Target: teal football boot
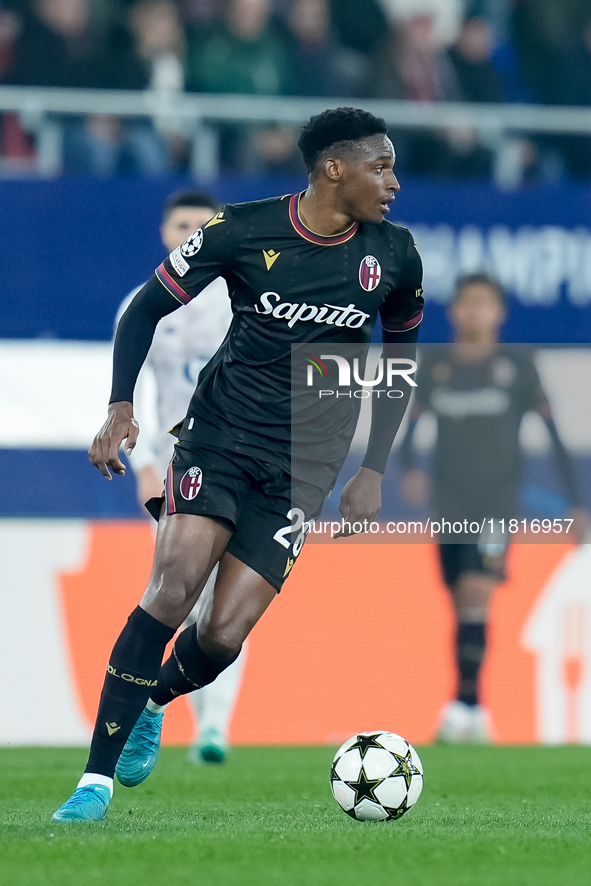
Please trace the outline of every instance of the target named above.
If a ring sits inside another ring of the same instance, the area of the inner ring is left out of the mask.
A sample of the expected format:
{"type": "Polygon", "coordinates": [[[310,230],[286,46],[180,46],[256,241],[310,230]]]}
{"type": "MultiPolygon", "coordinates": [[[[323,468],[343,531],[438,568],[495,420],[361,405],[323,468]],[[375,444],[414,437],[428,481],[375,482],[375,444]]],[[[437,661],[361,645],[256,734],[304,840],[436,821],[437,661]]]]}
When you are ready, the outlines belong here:
{"type": "Polygon", "coordinates": [[[53,821],[60,822],[83,821],[101,821],[106,817],[111,797],[110,788],[100,784],[91,784],[77,788],[72,795],[52,816],[53,821]]]}
{"type": "Polygon", "coordinates": [[[214,727],[210,727],[203,732],[198,742],[190,746],[187,756],[188,762],[194,765],[198,765],[202,763],[212,763],[219,764],[225,761],[229,752],[229,747],[221,732],[214,727]]]}
{"type": "Polygon", "coordinates": [[[132,787],[139,785],[150,775],[156,763],[160,747],[163,713],[154,713],[145,708],[136,723],[123,749],[115,770],[117,778],[122,785],[132,787]]]}

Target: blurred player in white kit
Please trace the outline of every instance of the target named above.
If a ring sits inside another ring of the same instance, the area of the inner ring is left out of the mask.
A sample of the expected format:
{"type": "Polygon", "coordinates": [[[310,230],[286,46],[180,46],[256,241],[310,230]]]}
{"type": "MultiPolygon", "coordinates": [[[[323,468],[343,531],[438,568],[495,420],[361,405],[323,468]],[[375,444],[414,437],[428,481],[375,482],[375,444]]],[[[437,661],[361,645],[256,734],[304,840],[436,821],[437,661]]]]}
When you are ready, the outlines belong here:
{"type": "MultiPolygon", "coordinates": [[[[226,282],[220,276],[202,291],[200,297],[166,317],[158,324],[149,353],[138,378],[135,393],[135,414],[141,429],[138,443],[129,458],[137,483],[138,499],[141,506],[150,499],[162,495],[165,474],[173,451],[175,439],[168,431],[185,416],[201,370],[217,350],[226,335],[232,316],[226,282]]],[[[246,644],[239,657],[214,682],[188,695],[198,726],[198,734],[189,748],[188,759],[191,763],[210,762],[223,762],[228,752],[228,728],[241,682],[246,652],[246,644]]],[[[195,192],[178,192],[170,196],[166,202],[160,231],[163,243],[169,254],[216,213],[218,207],[214,199],[207,194],[195,192]]],[[[198,602],[184,625],[196,621],[214,586],[217,570],[216,565],[198,602]]],[[[138,286],[129,294],[120,307],[117,316],[117,323],[132,299],[142,286],[138,286]]]]}

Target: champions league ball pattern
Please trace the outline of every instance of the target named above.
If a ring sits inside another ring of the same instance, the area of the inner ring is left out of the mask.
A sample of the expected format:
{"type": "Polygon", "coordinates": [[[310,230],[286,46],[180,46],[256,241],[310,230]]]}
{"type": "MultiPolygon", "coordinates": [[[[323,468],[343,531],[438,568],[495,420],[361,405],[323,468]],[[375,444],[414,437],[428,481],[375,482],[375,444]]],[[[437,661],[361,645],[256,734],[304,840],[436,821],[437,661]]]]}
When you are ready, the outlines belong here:
{"type": "Polygon", "coordinates": [[[413,747],[399,735],[388,732],[380,731],[362,733],[352,737],[340,747],[335,756],[331,770],[331,785],[333,796],[342,809],[351,817],[361,821],[382,821],[398,819],[415,805],[421,793],[423,785],[423,768],[419,756],[413,747]]]}
{"type": "Polygon", "coordinates": [[[200,228],[190,235],[180,248],[182,255],[189,258],[198,253],[201,248],[203,241],[203,230],[200,228]]]}

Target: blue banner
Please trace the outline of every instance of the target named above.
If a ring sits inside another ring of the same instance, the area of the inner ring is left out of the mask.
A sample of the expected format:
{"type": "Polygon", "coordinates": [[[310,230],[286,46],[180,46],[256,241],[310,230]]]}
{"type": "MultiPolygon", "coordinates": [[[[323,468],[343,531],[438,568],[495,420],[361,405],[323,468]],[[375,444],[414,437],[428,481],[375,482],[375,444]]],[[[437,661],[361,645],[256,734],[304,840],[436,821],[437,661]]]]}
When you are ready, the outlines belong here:
{"type": "MultiPolygon", "coordinates": [[[[588,188],[571,186],[504,193],[488,186],[405,182],[391,213],[391,219],[411,227],[424,260],[427,306],[422,341],[444,341],[450,337],[444,309],[457,275],[486,269],[497,275],[508,290],[510,309],[503,333],[506,341],[550,343],[588,343],[591,339],[591,193],[588,188]]],[[[3,268],[0,337],[54,337],[68,339],[107,340],[111,335],[114,314],[124,295],[150,275],[163,256],[158,230],[164,199],[172,190],[196,186],[187,180],[125,178],[104,180],[74,178],[49,181],[0,181],[1,226],[0,257],[3,268]]],[[[302,179],[241,178],[220,180],[211,188],[220,201],[238,202],[293,192],[306,185],[302,179]]]]}

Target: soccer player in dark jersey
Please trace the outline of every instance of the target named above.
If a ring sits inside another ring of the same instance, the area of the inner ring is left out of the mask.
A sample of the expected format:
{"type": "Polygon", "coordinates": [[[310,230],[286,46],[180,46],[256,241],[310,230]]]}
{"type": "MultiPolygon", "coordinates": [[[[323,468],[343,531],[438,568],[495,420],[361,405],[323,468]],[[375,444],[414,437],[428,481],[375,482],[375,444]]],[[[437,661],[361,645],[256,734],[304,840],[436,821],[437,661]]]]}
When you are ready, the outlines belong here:
{"type": "MultiPolygon", "coordinates": [[[[109,661],[86,770],[71,798],[54,815],[55,821],[98,820],[106,815],[116,770],[119,781],[131,787],[145,779],[156,761],[163,710],[173,699],[212,682],[237,656],[244,640],[279,591],[303,544],[302,523],[316,516],[346,456],[354,426],[320,438],[304,471],[294,474],[291,455],[291,346],[313,347],[315,343],[368,345],[379,312],[385,343],[415,342],[422,315],[422,264],[410,233],[384,220],[400,186],[393,172],[395,155],[384,121],[359,109],[343,108],[323,112],[304,126],[299,144],[310,175],[308,187],[302,194],[225,207],[167,258],[133,301],[119,323],[114,349],[113,382],[108,418],[90,448],[89,459],[108,478],[126,471],[117,454],[123,439],[129,452],[139,434],[132,407],[134,384],[159,320],[192,298],[219,275],[227,281],[234,318],[223,345],[201,373],[169,467],[164,497],[149,504],[159,523],[152,575],[145,593],[117,641],[109,661]],[[180,632],[168,661],[161,665],[165,647],[194,606],[216,562],[219,568],[212,599],[197,625],[180,632]]],[[[374,402],[371,434],[363,466],[343,491],[340,510],[351,523],[373,519],[380,507],[382,473],[406,403],[382,397],[374,402]]]]}
{"type": "Polygon", "coordinates": [[[578,494],[571,461],[559,437],[530,352],[499,343],[499,329],[505,318],[505,297],[498,282],[485,274],[475,274],[459,279],[448,311],[454,331],[454,343],[445,347],[425,347],[418,373],[410,420],[400,451],[404,473],[402,485],[403,495],[410,504],[423,505],[428,493],[429,476],[416,468],[411,443],[417,421],[424,412],[431,411],[438,421],[433,471],[433,504],[437,519],[461,524],[486,520],[486,531],[491,517],[497,536],[454,535],[447,525],[438,547],[444,581],[452,596],[457,622],[456,658],[459,677],[456,699],[443,707],[438,730],[440,740],[450,742],[483,742],[491,740],[490,716],[479,697],[478,677],[486,648],[486,627],[489,603],[494,590],[503,579],[507,535],[501,537],[499,520],[515,518],[519,512],[518,496],[521,472],[520,424],[525,411],[536,410],[544,420],[553,443],[556,460],[575,521],[570,536],[580,542],[587,520],[578,494]]]}

